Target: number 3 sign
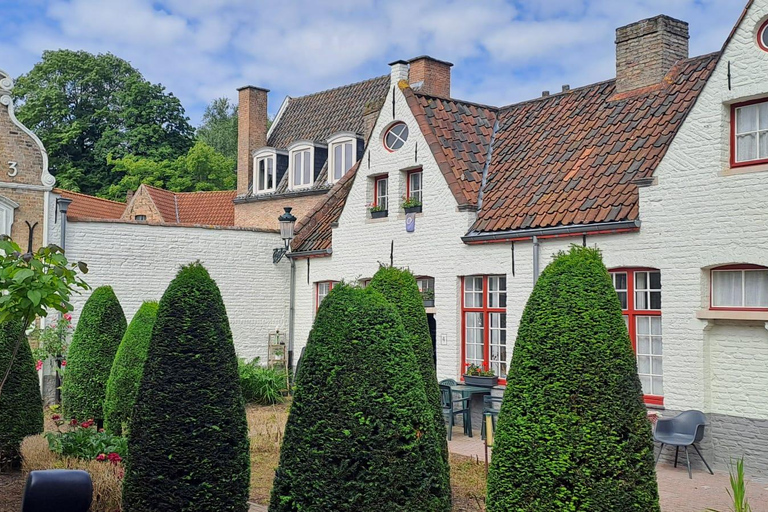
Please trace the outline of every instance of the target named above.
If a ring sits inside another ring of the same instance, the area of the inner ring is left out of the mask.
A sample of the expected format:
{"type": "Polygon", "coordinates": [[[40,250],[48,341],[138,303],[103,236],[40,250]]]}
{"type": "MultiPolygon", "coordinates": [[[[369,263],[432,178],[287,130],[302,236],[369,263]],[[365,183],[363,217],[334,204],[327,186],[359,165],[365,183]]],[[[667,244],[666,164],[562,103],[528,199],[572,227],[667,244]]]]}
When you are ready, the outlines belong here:
{"type": "Polygon", "coordinates": [[[9,167],[8,176],[10,177],[14,177],[18,174],[17,163],[18,162],[13,161],[9,161],[8,163],[9,167]]]}

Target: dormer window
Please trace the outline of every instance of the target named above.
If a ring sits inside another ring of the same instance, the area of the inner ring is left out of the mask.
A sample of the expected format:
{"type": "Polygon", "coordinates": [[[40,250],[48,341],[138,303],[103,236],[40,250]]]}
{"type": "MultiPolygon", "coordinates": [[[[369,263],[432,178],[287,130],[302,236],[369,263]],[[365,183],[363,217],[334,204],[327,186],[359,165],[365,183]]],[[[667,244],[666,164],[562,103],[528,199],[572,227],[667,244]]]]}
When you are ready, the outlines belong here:
{"type": "Polygon", "coordinates": [[[295,143],[289,146],[290,157],[289,180],[291,189],[310,187],[314,181],[314,146],[310,143],[304,143],[295,143]]]}
{"type": "Polygon", "coordinates": [[[329,183],[334,183],[343,177],[346,173],[354,164],[357,158],[356,151],[357,139],[355,134],[343,132],[335,135],[328,139],[329,146],[328,179],[329,183]]]}
{"type": "Polygon", "coordinates": [[[256,167],[256,178],[255,182],[256,188],[255,192],[258,193],[273,191],[275,187],[275,164],[273,155],[257,159],[255,169],[256,167]]]}

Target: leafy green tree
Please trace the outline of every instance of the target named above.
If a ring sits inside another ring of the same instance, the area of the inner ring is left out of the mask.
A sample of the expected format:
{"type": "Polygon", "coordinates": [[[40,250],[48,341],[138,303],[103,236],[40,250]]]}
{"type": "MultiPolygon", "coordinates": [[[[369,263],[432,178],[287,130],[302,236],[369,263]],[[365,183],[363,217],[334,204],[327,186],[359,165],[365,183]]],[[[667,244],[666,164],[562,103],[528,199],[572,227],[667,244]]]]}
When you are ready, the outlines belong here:
{"type": "Polygon", "coordinates": [[[197,141],[187,154],[174,160],[157,160],[132,156],[127,156],[119,160],[109,159],[116,173],[123,175],[119,183],[111,185],[106,196],[121,201],[129,190],[136,190],[142,183],[177,192],[188,192],[218,190],[233,190],[236,185],[235,163],[201,141],[197,141]]]}
{"type": "Polygon", "coordinates": [[[434,443],[433,473],[439,477],[439,483],[447,508],[450,509],[451,493],[448,455],[445,422],[442,412],[441,398],[434,364],[433,345],[422,297],[415,278],[408,270],[382,266],[373,277],[369,285],[371,289],[379,291],[395,308],[400,314],[407,336],[415,353],[433,418],[434,425],[425,437],[425,441],[434,443]]]}
{"type": "Polygon", "coordinates": [[[111,286],[103,286],[94,290],[84,306],[75,330],[68,354],[67,369],[62,388],[62,400],[64,409],[67,415],[79,420],[94,419],[101,426],[107,383],[116,353],[126,330],[126,320],[121,306],[111,286]]]}
{"type": "Polygon", "coordinates": [[[43,410],[37,375],[29,344],[24,342],[16,349],[19,340],[24,334],[24,326],[20,320],[9,320],[0,323],[0,368],[5,368],[9,366],[12,353],[16,350],[16,360],[6,381],[6,390],[0,397],[0,468],[7,465],[18,466],[20,459],[19,447],[24,437],[41,433],[43,429],[43,410]]]}
{"type": "Polygon", "coordinates": [[[42,58],[29,73],[18,77],[15,89],[18,118],[41,138],[48,152],[53,172],[61,187],[90,194],[104,194],[110,185],[120,180],[121,174],[112,172],[107,159],[109,155],[117,159],[130,155],[160,160],[173,159],[185,154],[193,144],[193,130],[178,98],[166,92],[161,85],[149,83],[127,62],[109,53],[96,55],[84,51],[56,50],[44,52],[42,58]]]}
{"type": "Polygon", "coordinates": [[[78,276],[78,272],[87,273],[88,267],[84,262],[69,263],[62,249],[54,245],[39,248],[36,252],[21,253],[20,247],[7,236],[1,236],[0,241],[0,288],[3,292],[0,296],[0,324],[19,322],[23,325],[18,338],[11,349],[10,356],[0,367],[0,398],[7,381],[14,368],[16,357],[22,345],[26,343],[25,330],[31,326],[36,317],[46,317],[51,310],[66,313],[74,309],[69,301],[71,294],[80,289],[89,289],[88,285],[78,276]]]}
{"type": "Polygon", "coordinates": [[[202,141],[223,155],[229,158],[234,162],[237,158],[238,118],[238,106],[234,104],[226,97],[222,97],[213,100],[206,108],[202,118],[202,123],[196,132],[198,140],[202,141]]]}
{"type": "Polygon", "coordinates": [[[158,303],[153,301],[143,303],[131,321],[119,346],[107,381],[106,396],[104,403],[104,428],[114,434],[122,434],[128,424],[141,378],[154,323],[157,315],[158,303]]]}
{"type": "Polygon", "coordinates": [[[414,511],[426,512],[450,510],[450,504],[445,501],[442,474],[435,474],[433,461],[440,455],[434,442],[426,439],[434,428],[434,421],[415,354],[398,313],[378,291],[338,285],[323,301],[310,334],[297,377],[295,393],[286,427],[279,465],[275,477],[269,511],[274,512],[308,510],[345,512],[371,510],[414,511]]]}
{"type": "Polygon", "coordinates": [[[218,287],[201,264],[197,263],[182,268],[161,299],[129,428],[125,478],[123,488],[123,512],[167,511],[199,511],[244,512],[248,510],[247,502],[250,476],[249,446],[246,416],[238,375],[238,364],[226,311],[218,287]]]}
{"type": "Polygon", "coordinates": [[[617,296],[598,249],[575,247],[567,253],[560,253],[540,276],[530,296],[521,320],[498,422],[488,482],[488,512],[561,510],[574,511],[659,511],[658,493],[655,475],[651,429],[644,404],[634,355],[617,296]]]}

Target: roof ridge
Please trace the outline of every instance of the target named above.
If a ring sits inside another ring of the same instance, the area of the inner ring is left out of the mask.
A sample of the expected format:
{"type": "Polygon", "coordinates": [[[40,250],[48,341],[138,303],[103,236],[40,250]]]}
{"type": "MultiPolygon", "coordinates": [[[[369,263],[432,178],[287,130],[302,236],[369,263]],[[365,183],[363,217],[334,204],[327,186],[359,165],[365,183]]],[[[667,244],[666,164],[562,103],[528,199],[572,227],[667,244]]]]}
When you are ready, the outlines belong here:
{"type": "Polygon", "coordinates": [[[67,189],[59,188],[54,188],[53,191],[57,193],[61,193],[62,192],[67,193],[98,200],[112,203],[120,205],[126,205],[127,203],[122,202],[114,200],[103,198],[96,196],[73,191],[67,189]]]}
{"type": "Polygon", "coordinates": [[[389,78],[389,75],[383,75],[374,77],[364,80],[343,85],[330,88],[312,93],[306,95],[294,97],[286,96],[292,100],[298,100],[308,98],[319,95],[345,88],[350,87],[385,78],[389,78]]]}
{"type": "Polygon", "coordinates": [[[172,192],[173,194],[178,195],[187,195],[202,194],[225,193],[234,193],[238,192],[234,189],[228,189],[226,190],[201,191],[192,191],[176,192],[172,192]]]}

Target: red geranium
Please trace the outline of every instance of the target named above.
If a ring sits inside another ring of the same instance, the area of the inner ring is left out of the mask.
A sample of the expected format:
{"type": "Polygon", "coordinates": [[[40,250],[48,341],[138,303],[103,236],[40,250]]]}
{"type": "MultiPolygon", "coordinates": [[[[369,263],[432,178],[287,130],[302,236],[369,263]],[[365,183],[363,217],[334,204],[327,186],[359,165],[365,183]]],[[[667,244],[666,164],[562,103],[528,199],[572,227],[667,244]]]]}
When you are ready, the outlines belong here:
{"type": "Polygon", "coordinates": [[[108,455],[108,460],[114,464],[116,464],[122,460],[119,454],[115,452],[113,452],[108,455]]]}
{"type": "Polygon", "coordinates": [[[97,461],[103,461],[107,460],[107,456],[105,454],[101,453],[96,458],[97,461]]]}

